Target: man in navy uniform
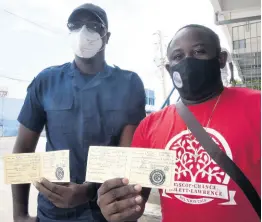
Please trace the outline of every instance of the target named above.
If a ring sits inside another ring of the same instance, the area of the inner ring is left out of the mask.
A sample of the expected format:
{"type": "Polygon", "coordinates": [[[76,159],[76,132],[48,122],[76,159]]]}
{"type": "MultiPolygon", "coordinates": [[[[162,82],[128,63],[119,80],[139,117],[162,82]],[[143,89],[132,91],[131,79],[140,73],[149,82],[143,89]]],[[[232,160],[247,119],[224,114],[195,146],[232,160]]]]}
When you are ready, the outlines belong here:
{"type": "Polygon", "coordinates": [[[74,62],[45,69],[35,78],[29,86],[26,98],[18,119],[20,126],[18,135],[13,152],[18,153],[34,152],[41,132],[45,126],[47,141],[45,151],[70,150],[70,183],[61,185],[52,183],[44,179],[33,184],[39,191],[38,201],[37,218],[31,217],[28,213],[28,200],[30,184],[12,185],[13,201],[13,213],[14,221],[24,222],[89,221],[105,221],[96,202],[96,196],[99,185],[95,184],[85,183],[86,165],[89,145],[130,146],[131,141],[136,127],[145,116],[145,95],[143,83],[136,73],[109,66],[105,61],[105,47],[109,40],[108,23],[107,16],[104,10],[92,4],[84,4],[73,11],[68,20],[68,27],[70,31],[70,37],[75,56],[74,62]]]}

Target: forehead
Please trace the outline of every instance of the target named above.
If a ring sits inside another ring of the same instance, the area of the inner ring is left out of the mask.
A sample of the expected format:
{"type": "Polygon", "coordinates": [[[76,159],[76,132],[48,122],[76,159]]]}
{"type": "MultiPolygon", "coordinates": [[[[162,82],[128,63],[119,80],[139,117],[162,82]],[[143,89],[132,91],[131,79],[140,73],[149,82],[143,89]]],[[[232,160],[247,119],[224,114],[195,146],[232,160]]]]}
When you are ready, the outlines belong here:
{"type": "Polygon", "coordinates": [[[210,34],[205,30],[195,27],[188,27],[190,28],[185,28],[179,31],[172,40],[170,46],[170,50],[168,51],[173,51],[179,49],[186,49],[188,48],[199,44],[200,45],[204,45],[207,47],[213,47],[215,51],[216,47],[216,42],[213,41],[210,34]]]}

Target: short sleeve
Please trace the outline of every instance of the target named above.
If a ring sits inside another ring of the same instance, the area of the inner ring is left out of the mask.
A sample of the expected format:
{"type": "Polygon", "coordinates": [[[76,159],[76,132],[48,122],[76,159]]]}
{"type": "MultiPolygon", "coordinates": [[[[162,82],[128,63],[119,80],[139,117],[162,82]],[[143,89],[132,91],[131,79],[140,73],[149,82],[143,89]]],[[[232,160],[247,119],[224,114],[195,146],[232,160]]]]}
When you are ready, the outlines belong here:
{"type": "Polygon", "coordinates": [[[138,75],[134,73],[134,74],[131,78],[131,83],[130,92],[129,96],[127,113],[128,113],[128,120],[127,124],[130,125],[138,125],[142,119],[144,119],[146,115],[145,108],[145,101],[146,101],[144,85],[143,85],[142,81],[138,75]]]}
{"type": "Polygon", "coordinates": [[[40,134],[43,129],[46,122],[46,114],[39,98],[41,98],[39,78],[35,78],[28,87],[27,90],[27,94],[23,105],[19,115],[18,117],[18,121],[24,126],[29,129],[40,134]]]}

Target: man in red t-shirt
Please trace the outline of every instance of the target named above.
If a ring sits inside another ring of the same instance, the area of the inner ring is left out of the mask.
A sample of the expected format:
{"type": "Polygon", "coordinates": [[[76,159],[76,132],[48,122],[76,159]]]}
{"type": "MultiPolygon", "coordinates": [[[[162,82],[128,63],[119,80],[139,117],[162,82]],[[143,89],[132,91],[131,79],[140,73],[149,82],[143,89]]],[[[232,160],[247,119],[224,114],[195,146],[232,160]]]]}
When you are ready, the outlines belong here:
{"type": "MultiPolygon", "coordinates": [[[[261,187],[261,92],[245,88],[224,88],[221,79],[220,68],[224,67],[227,57],[226,53],[221,52],[219,38],[213,31],[205,27],[197,25],[189,25],[179,30],[169,44],[167,54],[169,61],[167,67],[174,84],[180,95],[182,100],[218,145],[238,166],[251,182],[260,195],[261,187]]],[[[206,222],[252,222],[259,221],[259,218],[241,189],[211,158],[191,133],[177,112],[175,106],[172,105],[145,118],[138,127],[133,138],[132,147],[139,147],[172,150],[177,152],[177,166],[175,170],[175,181],[173,190],[160,190],[162,217],[162,222],[189,222],[193,221],[206,222]]],[[[144,201],[134,202],[135,192],[124,180],[121,185],[120,179],[114,179],[103,183],[99,194],[100,206],[105,217],[111,221],[126,221],[132,215],[136,215],[142,210],[148,194],[143,195],[144,201]],[[110,194],[121,199],[113,198],[109,202],[104,200],[110,194]],[[116,200],[129,204],[118,206],[116,200]],[[128,194],[128,198],[124,196],[128,194]]]]}

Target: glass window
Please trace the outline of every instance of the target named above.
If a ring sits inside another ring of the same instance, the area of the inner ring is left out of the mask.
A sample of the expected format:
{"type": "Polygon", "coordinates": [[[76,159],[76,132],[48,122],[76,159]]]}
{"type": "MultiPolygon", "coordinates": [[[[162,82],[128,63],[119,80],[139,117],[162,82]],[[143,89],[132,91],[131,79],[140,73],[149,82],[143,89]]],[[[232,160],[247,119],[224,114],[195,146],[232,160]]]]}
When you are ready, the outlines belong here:
{"type": "Polygon", "coordinates": [[[241,39],[243,40],[239,40],[233,41],[233,49],[239,49],[246,48],[246,39],[241,39]]]}

